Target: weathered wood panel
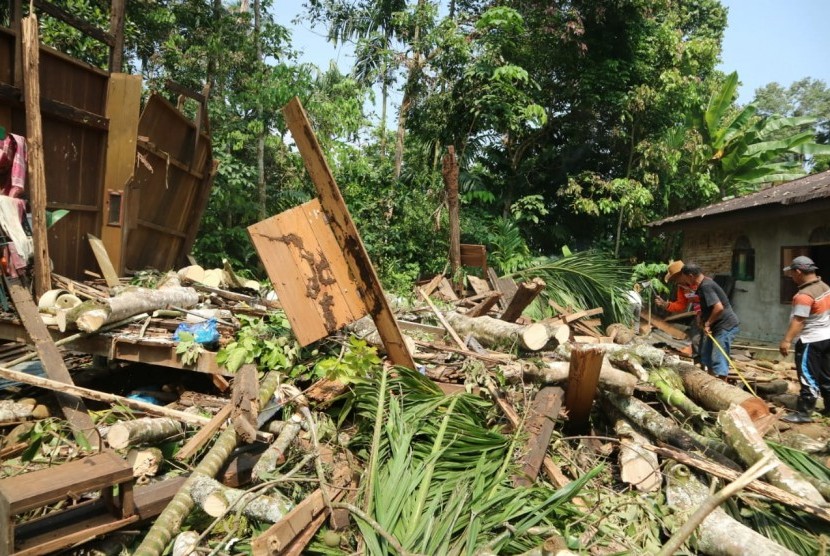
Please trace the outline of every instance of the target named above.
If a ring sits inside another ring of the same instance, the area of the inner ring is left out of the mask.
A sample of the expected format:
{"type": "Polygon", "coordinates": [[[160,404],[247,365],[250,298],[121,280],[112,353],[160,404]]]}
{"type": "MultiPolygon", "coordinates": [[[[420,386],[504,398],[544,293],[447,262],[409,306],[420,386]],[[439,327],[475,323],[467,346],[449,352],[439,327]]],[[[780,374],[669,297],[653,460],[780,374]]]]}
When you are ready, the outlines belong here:
{"type": "Polygon", "coordinates": [[[345,258],[323,213],[319,201],[315,199],[295,208],[250,226],[248,230],[254,245],[278,294],[298,341],[304,345],[320,339],[365,315],[367,310],[359,296],[354,281],[350,276],[345,258]]]}
{"type": "Polygon", "coordinates": [[[212,180],[213,163],[209,137],[203,133],[198,133],[197,127],[161,96],[153,95],[145,107],[138,124],[138,152],[140,160],[125,200],[130,207],[125,216],[127,232],[122,264],[128,269],[140,269],[150,267],[167,270],[183,264],[191,246],[202,215],[212,180]]]}

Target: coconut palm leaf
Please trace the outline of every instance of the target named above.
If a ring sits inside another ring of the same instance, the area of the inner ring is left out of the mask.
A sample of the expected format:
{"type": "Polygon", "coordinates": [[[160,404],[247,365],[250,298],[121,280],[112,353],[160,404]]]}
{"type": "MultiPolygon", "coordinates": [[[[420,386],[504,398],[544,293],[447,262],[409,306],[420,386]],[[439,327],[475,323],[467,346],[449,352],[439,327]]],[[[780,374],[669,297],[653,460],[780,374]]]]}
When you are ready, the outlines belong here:
{"type": "Polygon", "coordinates": [[[531,279],[538,276],[546,282],[546,288],[533,308],[537,314],[531,314],[535,318],[550,315],[548,304],[550,300],[561,306],[579,310],[604,307],[603,320],[607,322],[626,322],[628,318],[628,304],[625,297],[632,269],[607,255],[593,250],[575,253],[558,259],[548,258],[535,259],[530,266],[513,274],[513,278],[531,279]]]}
{"type": "MultiPolygon", "coordinates": [[[[527,530],[535,525],[554,526],[575,512],[569,501],[599,469],[595,470],[565,489],[555,490],[541,487],[515,488],[509,479],[514,468],[515,439],[483,425],[492,406],[489,402],[466,394],[449,397],[438,391],[432,383],[416,372],[397,368],[382,389],[380,380],[355,385],[355,419],[364,431],[354,439],[377,457],[377,466],[370,466],[372,491],[363,494],[372,497],[372,517],[409,551],[425,554],[476,554],[485,547],[496,552],[517,553],[544,540],[529,535],[527,530]],[[375,435],[378,411],[383,415],[382,434],[375,435]],[[512,527],[508,535],[505,523],[512,527]]],[[[391,547],[367,522],[357,519],[368,554],[390,554],[391,547]]]]}

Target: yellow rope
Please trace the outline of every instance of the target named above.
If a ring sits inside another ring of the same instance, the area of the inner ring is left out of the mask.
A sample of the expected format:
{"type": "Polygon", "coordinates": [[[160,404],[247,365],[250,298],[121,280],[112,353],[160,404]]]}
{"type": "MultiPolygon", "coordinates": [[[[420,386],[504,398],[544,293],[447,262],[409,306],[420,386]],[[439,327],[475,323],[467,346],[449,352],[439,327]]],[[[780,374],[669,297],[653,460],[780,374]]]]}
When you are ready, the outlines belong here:
{"type": "Polygon", "coordinates": [[[757,396],[754,390],[737,367],[729,356],[713,336],[710,332],[705,332],[708,337],[718,349],[721,353],[726,359],[729,365],[737,374],[745,385],[749,391],[753,396],[757,396]]]}

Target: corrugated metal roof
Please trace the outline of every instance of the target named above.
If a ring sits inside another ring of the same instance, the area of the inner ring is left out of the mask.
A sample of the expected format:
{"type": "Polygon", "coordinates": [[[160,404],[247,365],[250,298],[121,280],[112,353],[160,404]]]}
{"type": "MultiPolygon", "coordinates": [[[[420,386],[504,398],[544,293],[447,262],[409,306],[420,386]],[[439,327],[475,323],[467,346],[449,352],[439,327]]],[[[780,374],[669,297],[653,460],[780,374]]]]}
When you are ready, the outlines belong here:
{"type": "Polygon", "coordinates": [[[669,224],[712,216],[776,204],[784,206],[797,204],[820,198],[830,198],[830,170],[771,187],[744,196],[731,199],[686,212],[649,223],[648,227],[658,227],[669,224]]]}

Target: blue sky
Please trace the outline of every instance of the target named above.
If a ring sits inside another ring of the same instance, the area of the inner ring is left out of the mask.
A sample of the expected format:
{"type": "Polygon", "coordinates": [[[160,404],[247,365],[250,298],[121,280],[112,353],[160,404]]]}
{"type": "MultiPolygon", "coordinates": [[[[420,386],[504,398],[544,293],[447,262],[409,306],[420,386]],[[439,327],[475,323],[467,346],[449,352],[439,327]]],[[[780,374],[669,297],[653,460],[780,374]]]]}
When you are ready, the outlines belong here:
{"type": "Polygon", "coordinates": [[[721,69],[725,72],[737,71],[742,84],[739,93],[739,102],[746,103],[752,100],[755,89],[774,81],[786,86],[804,77],[810,77],[823,80],[826,84],[830,84],[830,64],[826,58],[830,53],[830,34],[827,29],[830,22],[830,0],[720,0],[729,9],[728,24],[723,44],[721,69]]]}
{"type": "MultiPolygon", "coordinates": [[[[774,81],[786,86],[804,77],[819,79],[830,85],[830,62],[826,59],[830,53],[830,34],[827,30],[830,23],[830,0],[720,0],[729,9],[728,26],[724,38],[720,69],[726,72],[737,71],[742,84],[739,90],[739,102],[750,103],[756,89],[774,81]]],[[[294,47],[304,51],[303,60],[325,68],[333,58],[344,71],[352,66],[351,49],[347,46],[336,49],[326,41],[323,29],[312,29],[306,21],[295,26],[292,22],[302,11],[303,0],[280,0],[274,9],[277,21],[292,28],[294,47]]]]}

